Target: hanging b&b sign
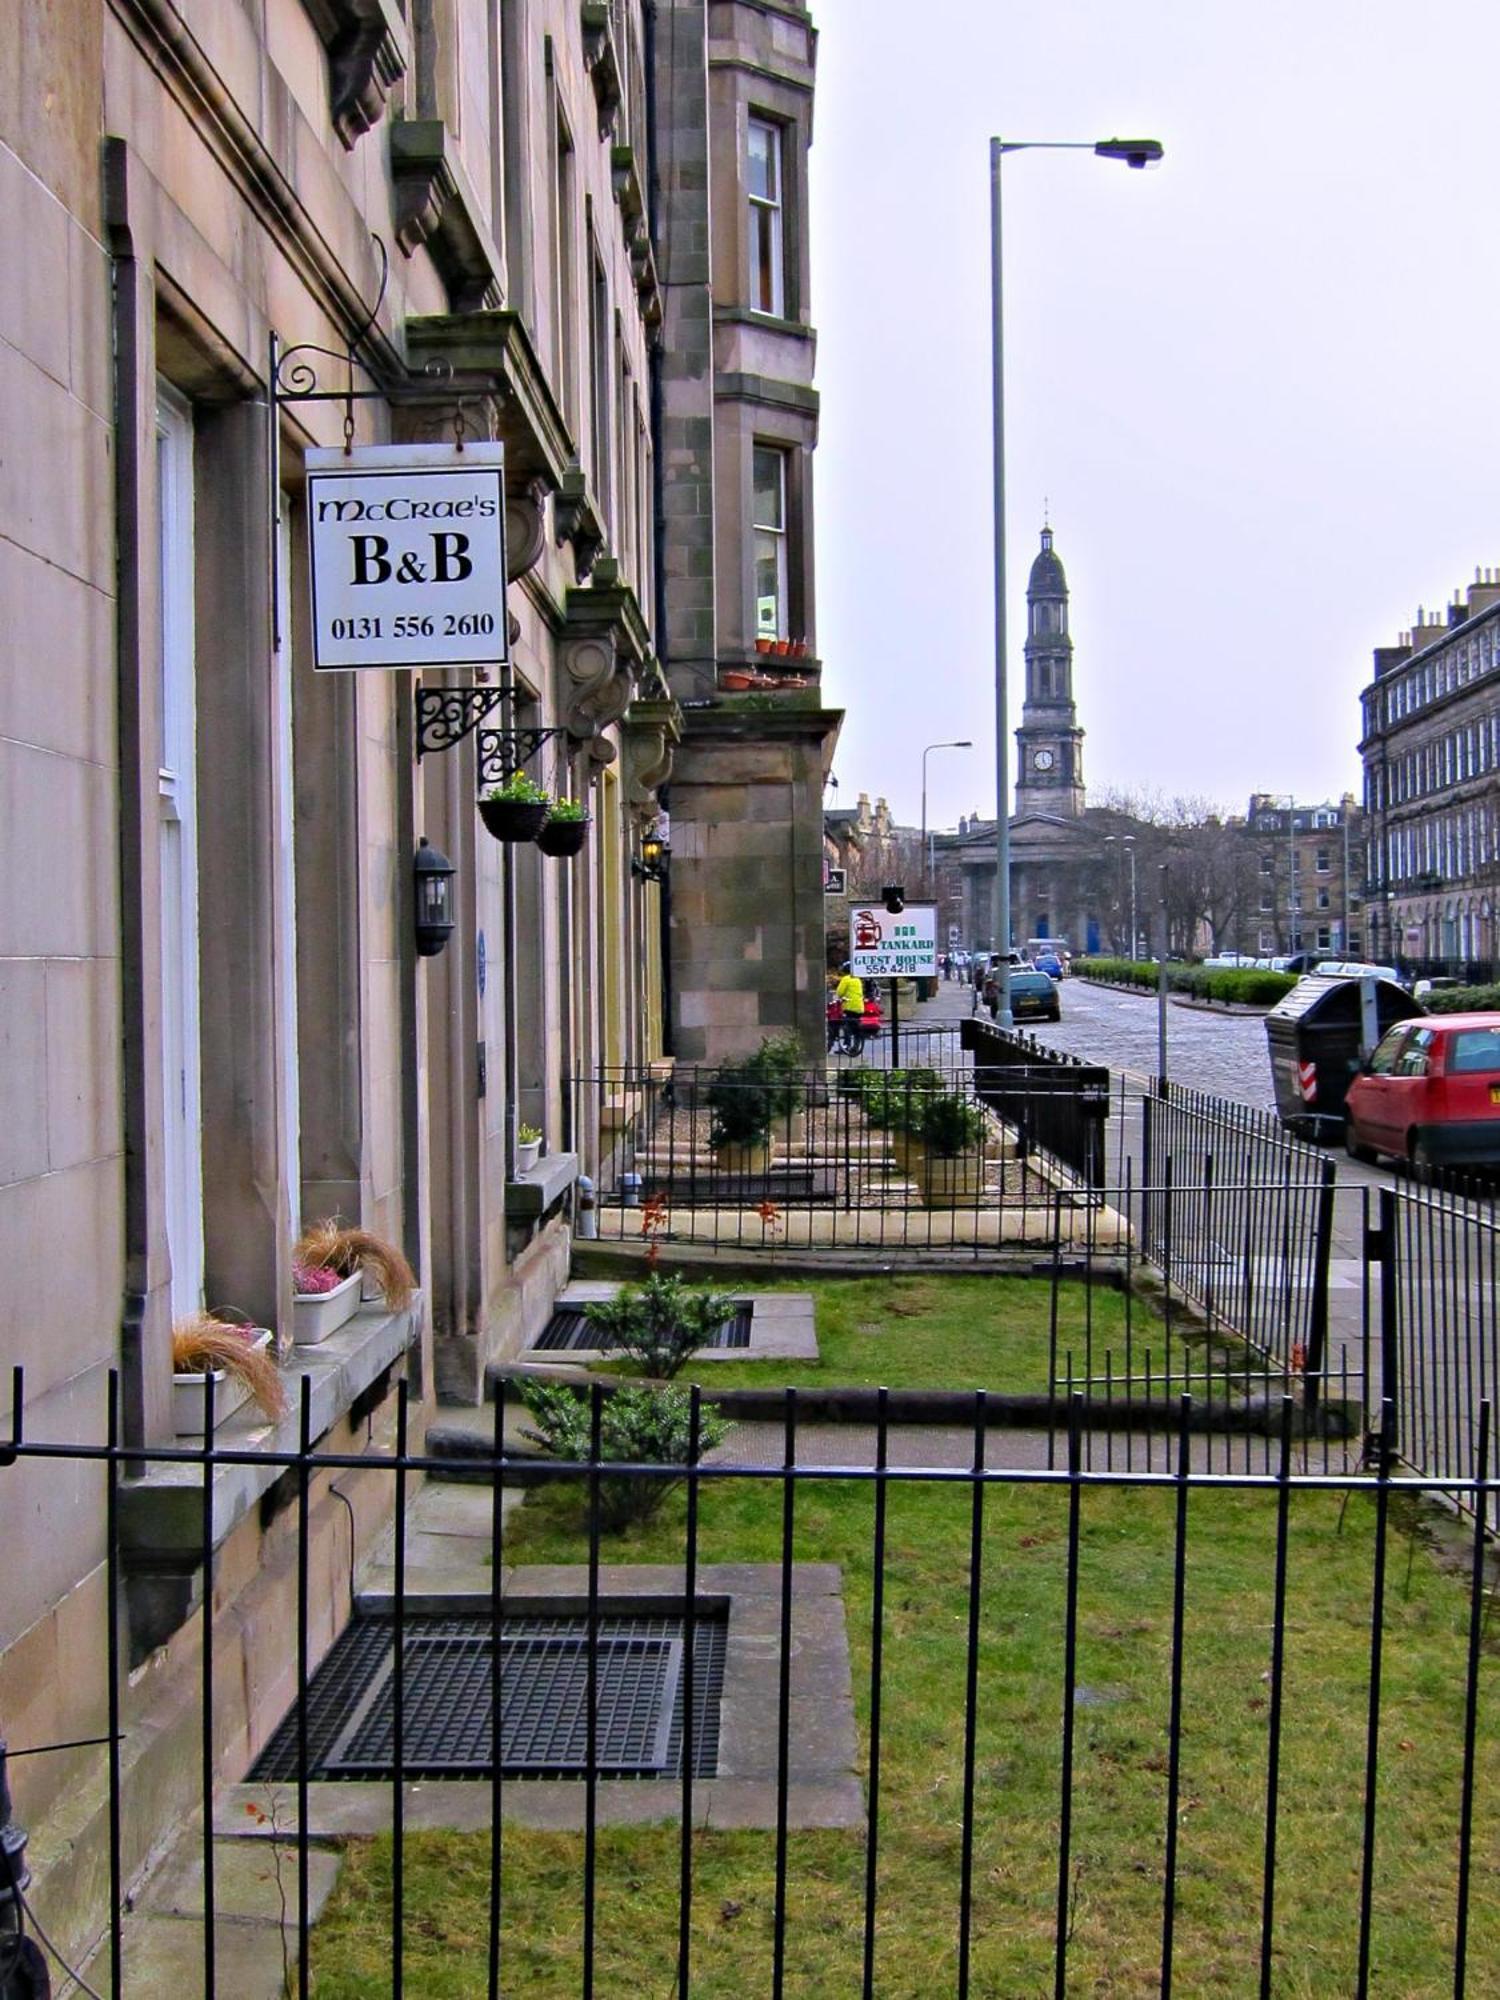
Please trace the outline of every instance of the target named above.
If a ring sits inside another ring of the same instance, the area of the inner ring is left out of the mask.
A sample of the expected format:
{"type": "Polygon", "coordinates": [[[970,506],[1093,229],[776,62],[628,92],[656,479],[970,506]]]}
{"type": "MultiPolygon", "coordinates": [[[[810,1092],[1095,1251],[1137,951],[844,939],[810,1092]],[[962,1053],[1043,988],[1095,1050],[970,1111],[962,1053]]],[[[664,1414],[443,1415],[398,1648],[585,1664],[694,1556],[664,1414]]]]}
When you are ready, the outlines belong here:
{"type": "Polygon", "coordinates": [[[371,668],[393,669],[495,665],[507,658],[504,452],[500,443],[468,443],[461,451],[451,445],[380,446],[309,450],[306,461],[314,667],[320,671],[371,668]]]}

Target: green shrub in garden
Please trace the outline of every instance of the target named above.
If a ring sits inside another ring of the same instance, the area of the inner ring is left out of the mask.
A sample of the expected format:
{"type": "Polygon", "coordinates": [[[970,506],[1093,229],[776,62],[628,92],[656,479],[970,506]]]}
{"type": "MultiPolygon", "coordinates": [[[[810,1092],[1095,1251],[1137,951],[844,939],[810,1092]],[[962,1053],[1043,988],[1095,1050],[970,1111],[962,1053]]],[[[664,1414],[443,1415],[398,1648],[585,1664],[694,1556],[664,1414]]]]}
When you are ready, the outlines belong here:
{"type": "Polygon", "coordinates": [[[1476,1011],[1500,1011],[1500,984],[1441,989],[1423,996],[1423,1004],[1430,1014],[1443,1014],[1476,1011]]]}
{"type": "MultiPolygon", "coordinates": [[[[605,1462],[682,1466],[691,1464],[691,1399],[687,1391],[669,1386],[643,1385],[619,1389],[604,1399],[601,1412],[600,1457],[605,1462]]],[[[579,1464],[590,1460],[592,1417],[588,1393],[570,1386],[529,1379],[520,1384],[523,1402],[535,1425],[523,1434],[552,1458],[579,1464]]],[[[603,1475],[599,1483],[600,1520],[605,1527],[618,1528],[649,1518],[682,1480],[673,1476],[625,1478],[603,1475]]],[[[700,1409],[699,1446],[704,1454],[722,1442],[732,1427],[716,1410],[700,1409]]]]}

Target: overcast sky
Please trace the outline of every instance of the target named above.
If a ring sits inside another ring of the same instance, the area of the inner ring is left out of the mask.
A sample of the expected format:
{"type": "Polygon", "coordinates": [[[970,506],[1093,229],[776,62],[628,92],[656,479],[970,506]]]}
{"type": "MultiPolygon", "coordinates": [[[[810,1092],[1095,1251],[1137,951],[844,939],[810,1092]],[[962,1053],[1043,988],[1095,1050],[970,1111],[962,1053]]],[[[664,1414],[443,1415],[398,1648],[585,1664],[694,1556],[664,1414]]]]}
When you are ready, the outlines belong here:
{"type": "Polygon", "coordinates": [[[1480,0],[812,0],[821,32],[813,173],[813,300],[823,412],[817,464],[818,638],[829,701],[847,712],[830,803],[883,792],[907,824],[918,819],[922,745],[970,736],[977,747],[929,759],[929,824],[994,810],[987,140],[1155,136],[1167,149],[1163,166],[1142,174],[1083,153],[1015,154],[1005,160],[1005,325],[1012,725],[1018,720],[1025,584],[1046,501],[1071,590],[1076,694],[1088,785],[1204,795],[1240,811],[1253,788],[1318,799],[1358,785],[1358,692],[1371,676],[1371,653],[1487,565],[1498,565],[1500,261],[1494,253],[1500,144],[1500,3],[1480,0]]]}

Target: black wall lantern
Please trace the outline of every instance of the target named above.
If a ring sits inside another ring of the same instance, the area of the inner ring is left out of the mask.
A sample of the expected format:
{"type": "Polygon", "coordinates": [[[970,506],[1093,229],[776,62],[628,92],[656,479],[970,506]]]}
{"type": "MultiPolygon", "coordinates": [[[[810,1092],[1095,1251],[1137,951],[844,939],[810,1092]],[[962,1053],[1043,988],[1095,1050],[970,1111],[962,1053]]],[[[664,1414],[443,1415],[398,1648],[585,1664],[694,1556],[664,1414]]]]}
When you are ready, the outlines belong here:
{"type": "Polygon", "coordinates": [[[882,896],[884,907],[889,914],[901,914],[905,906],[904,885],[885,885],[882,890],[882,896]]]}
{"type": "Polygon", "coordinates": [[[659,830],[654,829],[642,835],[640,846],[641,850],[639,859],[632,857],[632,872],[642,879],[658,882],[665,881],[664,865],[669,857],[669,846],[659,830]]]}
{"type": "Polygon", "coordinates": [[[442,953],[454,928],[452,888],[456,868],[422,836],[414,862],[416,901],[415,939],[418,956],[432,957],[442,953]]]}

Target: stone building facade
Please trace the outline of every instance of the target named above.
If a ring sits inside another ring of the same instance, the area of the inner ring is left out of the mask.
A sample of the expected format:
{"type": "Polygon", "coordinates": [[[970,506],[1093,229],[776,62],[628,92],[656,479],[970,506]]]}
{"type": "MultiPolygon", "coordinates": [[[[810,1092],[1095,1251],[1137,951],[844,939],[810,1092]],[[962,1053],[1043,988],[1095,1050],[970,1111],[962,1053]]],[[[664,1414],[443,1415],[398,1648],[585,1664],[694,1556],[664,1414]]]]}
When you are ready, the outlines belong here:
{"type": "Polygon", "coordinates": [[[660,375],[663,509],[666,537],[660,650],[684,728],[673,762],[670,893],[671,1045],[678,1057],[704,1061],[747,1051],[769,1032],[795,1030],[811,1051],[823,1047],[824,905],[821,808],[840,717],[822,707],[815,613],[812,465],[818,418],[810,292],[808,158],[812,129],[817,33],[801,0],[659,0],[654,44],[663,67],[657,130],[665,322],[660,375]]]}
{"type": "MultiPolygon", "coordinates": [[[[0,891],[0,1245],[7,1360],[25,1364],[25,1421],[33,1436],[99,1438],[112,1370],[130,1444],[172,1443],[172,1321],[207,1305],[289,1334],[297,1226],[338,1213],[404,1248],[420,1284],[409,1310],[363,1312],[330,1347],[297,1360],[315,1379],[316,1439],[334,1451],[388,1442],[403,1376],[418,1441],[437,1398],[475,1399],[486,1364],[537,1330],[568,1267],[571,1189],[611,1111],[569,1079],[660,1057],[669,1033],[661,871],[638,866],[695,699],[712,699],[727,658],[757,660],[756,630],[812,634],[805,168],[814,38],[802,7],[484,0],[66,0],[13,12],[0,92],[0,230],[16,282],[0,298],[0,400],[8,416],[0,504],[0,797],[12,866],[0,891]],[[419,754],[415,673],[313,671],[305,511],[312,447],[504,442],[510,678],[424,670],[426,696],[505,686],[536,777],[587,805],[590,840],[577,861],[497,846],[480,828],[478,735],[419,754]],[[414,859],[422,837],[452,861],[455,929],[442,957],[417,954],[414,859]],[[757,595],[758,452],[780,453],[785,513],[764,527],[775,605],[757,595]],[[780,202],[783,289],[748,294],[756,219],[780,202]],[[650,105],[669,100],[653,227],[650,105]],[[538,1168],[518,1164],[521,1123],[546,1135],[538,1168]],[[775,182],[755,123],[781,136],[775,182]]],[[[238,1776],[287,1702],[294,1674],[288,1516],[254,1466],[226,1492],[212,1579],[195,1565],[164,1483],[148,1474],[122,1489],[129,1558],[122,1602],[106,1602],[100,1479],[12,1466],[0,1478],[0,1734],[17,1743],[79,1742],[102,1734],[105,1631],[116,1618],[138,1672],[125,1693],[128,1874],[194,1791],[192,1667],[208,1602],[217,1632],[221,1772],[238,1776]]],[[[704,902],[676,991],[679,1031],[700,1044],[811,1018],[822,981],[821,784],[832,727],[812,687],[706,714],[675,776],[675,923],[704,902]],[[706,1000],[732,959],[742,970],[724,1021],[706,1000]]],[[[104,1824],[100,1750],[78,1747],[14,1766],[18,1810],[32,1825],[38,1906],[75,1956],[99,1933],[104,1824]]],[[[347,1613],[351,1557],[369,1546],[390,1491],[354,1472],[310,1492],[315,1658],[347,1613]]],[[[294,1441],[246,1417],[236,1439],[294,1441]]],[[[0,1432],[12,1424],[10,1369],[0,1375],[0,1432]]]]}
{"type": "Polygon", "coordinates": [[[1417,970],[1489,980],[1500,963],[1497,905],[1500,901],[1500,571],[1485,568],[1439,619],[1419,612],[1414,628],[1374,654],[1375,678],[1363,692],[1361,741],[1368,837],[1370,955],[1417,970]]]}
{"type": "Polygon", "coordinates": [[[1335,958],[1364,959],[1366,935],[1364,884],[1366,823],[1352,794],[1312,804],[1298,804],[1287,795],[1256,793],[1250,798],[1244,824],[1255,870],[1238,935],[1254,939],[1237,947],[1256,955],[1289,955],[1307,951],[1335,958]]]}

